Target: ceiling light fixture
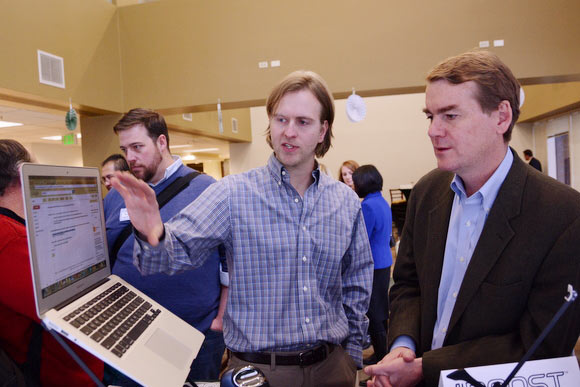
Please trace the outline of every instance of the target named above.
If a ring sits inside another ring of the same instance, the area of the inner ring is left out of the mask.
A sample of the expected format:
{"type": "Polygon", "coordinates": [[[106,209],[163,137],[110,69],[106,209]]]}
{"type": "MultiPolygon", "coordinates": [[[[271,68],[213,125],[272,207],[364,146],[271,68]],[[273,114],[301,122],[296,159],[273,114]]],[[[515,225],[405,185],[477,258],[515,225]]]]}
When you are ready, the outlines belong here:
{"type": "Polygon", "coordinates": [[[20,123],[4,121],[0,121],[0,128],[5,128],[10,127],[21,126],[24,124],[20,123]]]}
{"type": "Polygon", "coordinates": [[[204,148],[202,149],[197,149],[182,151],[185,152],[194,153],[211,152],[215,152],[219,151],[219,148],[204,148]]]}
{"type": "MultiPolygon", "coordinates": [[[[47,136],[45,137],[41,137],[41,139],[53,141],[60,141],[62,140],[62,136],[47,136]]],[[[79,133],[77,133],[76,136],[79,139],[83,138],[81,137],[83,136],[79,133]]]]}
{"type": "Polygon", "coordinates": [[[62,136],[45,136],[47,137],[42,137],[43,140],[60,141],[62,140],[62,136]]]}
{"type": "Polygon", "coordinates": [[[182,160],[187,161],[191,161],[196,160],[196,156],[194,155],[187,155],[182,158],[182,160]]]}

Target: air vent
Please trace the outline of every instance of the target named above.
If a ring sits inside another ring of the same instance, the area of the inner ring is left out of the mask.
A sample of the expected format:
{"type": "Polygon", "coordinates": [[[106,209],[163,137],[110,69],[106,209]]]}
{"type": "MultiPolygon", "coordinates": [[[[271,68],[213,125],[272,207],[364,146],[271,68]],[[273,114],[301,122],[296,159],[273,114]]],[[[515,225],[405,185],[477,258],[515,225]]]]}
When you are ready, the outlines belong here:
{"type": "Polygon", "coordinates": [[[37,49],[38,56],[39,78],[40,83],[61,88],[65,88],[64,69],[64,63],[63,58],[37,49]]]}
{"type": "Polygon", "coordinates": [[[236,118],[232,118],[231,120],[232,124],[231,129],[232,127],[232,133],[238,133],[238,122],[236,118]]]}
{"type": "Polygon", "coordinates": [[[184,113],[186,114],[182,114],[182,116],[183,120],[190,121],[192,121],[192,113],[184,113]]]}

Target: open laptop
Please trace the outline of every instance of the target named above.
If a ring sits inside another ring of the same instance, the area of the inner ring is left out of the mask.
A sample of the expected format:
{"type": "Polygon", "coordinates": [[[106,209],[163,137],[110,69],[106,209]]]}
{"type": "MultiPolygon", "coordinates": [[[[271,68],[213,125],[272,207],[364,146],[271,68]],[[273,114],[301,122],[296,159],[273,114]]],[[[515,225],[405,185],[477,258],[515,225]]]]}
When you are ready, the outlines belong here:
{"type": "Polygon", "coordinates": [[[145,386],[182,386],[189,372],[190,365],[197,354],[204,339],[203,334],[118,277],[111,274],[106,237],[99,171],[95,168],[54,166],[27,163],[22,165],[21,174],[34,293],[38,315],[47,327],[58,332],[94,355],[145,386]]]}

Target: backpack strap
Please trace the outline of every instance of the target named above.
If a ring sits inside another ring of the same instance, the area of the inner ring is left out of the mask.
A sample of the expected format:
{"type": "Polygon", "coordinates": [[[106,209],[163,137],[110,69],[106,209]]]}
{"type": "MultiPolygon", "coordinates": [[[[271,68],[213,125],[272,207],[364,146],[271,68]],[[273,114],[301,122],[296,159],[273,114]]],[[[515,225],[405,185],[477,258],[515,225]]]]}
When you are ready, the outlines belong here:
{"type": "MultiPolygon", "coordinates": [[[[157,195],[157,200],[159,208],[160,209],[180,192],[186,188],[192,180],[200,174],[200,172],[194,171],[186,175],[178,178],[157,195]]],[[[133,228],[130,222],[121,232],[115,241],[109,258],[111,267],[113,267],[120,249],[127,239],[133,232],[133,228]]]]}

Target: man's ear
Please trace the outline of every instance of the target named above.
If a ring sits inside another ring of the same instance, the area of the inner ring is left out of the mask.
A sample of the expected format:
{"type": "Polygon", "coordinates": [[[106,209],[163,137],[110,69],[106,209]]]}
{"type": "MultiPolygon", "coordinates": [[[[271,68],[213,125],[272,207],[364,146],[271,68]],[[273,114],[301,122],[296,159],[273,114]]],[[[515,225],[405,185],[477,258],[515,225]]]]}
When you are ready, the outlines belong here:
{"type": "Polygon", "coordinates": [[[318,143],[322,143],[324,140],[329,127],[328,121],[326,119],[323,124],[321,126],[320,135],[318,143]]]}
{"type": "Polygon", "coordinates": [[[163,134],[162,134],[158,136],[156,143],[160,152],[161,152],[165,149],[167,149],[168,152],[169,150],[167,144],[167,139],[165,135],[163,134]]]}
{"type": "Polygon", "coordinates": [[[512,118],[512,110],[509,101],[504,100],[500,102],[497,111],[498,111],[497,126],[498,133],[503,135],[509,128],[511,124],[512,118]]]}

